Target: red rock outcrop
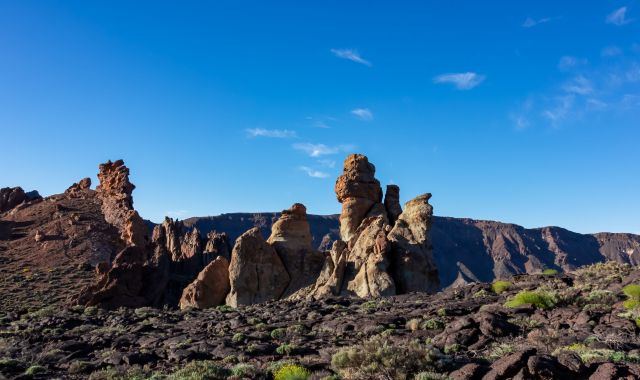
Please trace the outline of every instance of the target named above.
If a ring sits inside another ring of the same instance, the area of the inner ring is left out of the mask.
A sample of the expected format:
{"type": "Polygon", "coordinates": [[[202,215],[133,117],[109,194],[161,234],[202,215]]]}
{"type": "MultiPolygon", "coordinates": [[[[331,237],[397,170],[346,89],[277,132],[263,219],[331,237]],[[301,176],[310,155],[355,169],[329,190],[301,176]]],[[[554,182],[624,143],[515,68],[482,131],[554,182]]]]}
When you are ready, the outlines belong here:
{"type": "Polygon", "coordinates": [[[205,266],[219,256],[225,257],[228,261],[231,259],[231,252],[228,237],[226,233],[219,233],[215,231],[212,231],[207,234],[207,240],[203,254],[203,259],[205,266]]]}
{"type": "Polygon", "coordinates": [[[13,209],[22,204],[28,202],[42,199],[37,191],[32,191],[27,193],[20,187],[7,188],[0,188],[0,213],[6,212],[13,209]]]}
{"type": "Polygon", "coordinates": [[[218,256],[199,273],[196,279],[184,289],[179,304],[181,310],[189,307],[203,309],[223,304],[227,295],[230,291],[229,268],[229,262],[224,256],[218,256]]]}
{"type": "Polygon", "coordinates": [[[259,303],[279,299],[283,294],[290,282],[290,277],[283,263],[274,248],[265,241],[259,229],[255,226],[238,238],[233,249],[229,272],[231,289],[226,299],[226,304],[235,307],[239,305],[245,305],[259,303]]]}
{"type": "Polygon", "coordinates": [[[312,239],[309,224],[307,220],[306,207],[300,203],[296,203],[289,209],[283,210],[278,220],[273,224],[271,234],[267,242],[275,249],[283,263],[290,277],[290,282],[283,296],[285,297],[300,289],[313,284],[319,273],[323,265],[324,255],[317,251],[312,246],[312,239]]]}
{"type": "Polygon", "coordinates": [[[142,219],[137,212],[133,208],[133,204],[132,191],[136,188],[129,180],[129,170],[121,159],[114,162],[109,161],[99,166],[99,171],[98,176],[100,183],[95,190],[102,203],[102,210],[106,221],[116,227],[120,232],[122,239],[127,245],[145,247],[149,242],[149,235],[147,227],[142,219]]]}
{"type": "Polygon", "coordinates": [[[357,154],[353,154],[348,156],[344,162],[344,167],[343,174],[338,177],[335,186],[335,190],[338,201],[342,204],[342,211],[340,217],[340,232],[342,240],[347,241],[351,238],[358,227],[375,204],[381,202],[382,198],[382,192],[379,181],[374,177],[375,173],[375,166],[369,162],[366,156],[357,154]]]}
{"type": "Polygon", "coordinates": [[[78,182],[73,184],[66,190],[65,189],[65,194],[74,195],[76,195],[80,193],[85,190],[90,189],[91,183],[91,179],[88,177],[84,178],[78,182]]]}
{"type": "Polygon", "coordinates": [[[387,185],[385,194],[384,199],[384,204],[390,224],[393,226],[398,218],[402,213],[402,209],[400,205],[400,191],[399,186],[395,185],[387,185]]]}

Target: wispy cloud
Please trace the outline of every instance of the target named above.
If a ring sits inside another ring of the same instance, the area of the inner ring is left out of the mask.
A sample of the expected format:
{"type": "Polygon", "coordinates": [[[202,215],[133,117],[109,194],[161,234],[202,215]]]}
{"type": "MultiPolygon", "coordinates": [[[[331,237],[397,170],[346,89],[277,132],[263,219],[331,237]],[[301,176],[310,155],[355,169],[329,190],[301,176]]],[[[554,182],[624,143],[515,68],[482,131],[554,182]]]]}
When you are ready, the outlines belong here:
{"type": "Polygon", "coordinates": [[[628,8],[625,6],[622,7],[615,10],[606,17],[605,22],[609,24],[620,26],[630,23],[632,20],[627,18],[626,15],[628,8]]]}
{"type": "Polygon", "coordinates": [[[257,137],[280,138],[293,138],[297,136],[296,132],[289,130],[256,128],[251,129],[246,129],[247,136],[253,138],[257,137]]]}
{"type": "Polygon", "coordinates": [[[622,55],[622,51],[619,47],[615,46],[607,46],[601,50],[601,56],[606,57],[610,57],[622,55]]]}
{"type": "Polygon", "coordinates": [[[463,73],[450,73],[439,75],[434,78],[434,83],[450,83],[454,85],[457,89],[462,90],[469,90],[477,86],[484,81],[486,77],[484,75],[480,75],[474,72],[467,72],[463,73]]]}
{"type": "Polygon", "coordinates": [[[324,144],[301,143],[292,144],[294,149],[302,151],[306,153],[311,157],[320,157],[326,155],[331,155],[343,152],[351,151],[354,147],[351,145],[346,144],[335,146],[328,146],[324,144]]]}
{"type": "Polygon", "coordinates": [[[324,167],[333,168],[336,166],[336,161],[327,159],[320,159],[322,160],[318,160],[318,163],[324,167]]]}
{"type": "Polygon", "coordinates": [[[542,18],[538,19],[534,19],[528,16],[522,25],[522,27],[526,28],[530,28],[538,25],[547,23],[553,20],[553,18],[549,17],[542,18]]]}
{"type": "Polygon", "coordinates": [[[329,174],[325,172],[319,171],[306,166],[300,166],[299,169],[305,172],[309,177],[316,178],[325,178],[329,177],[329,174]]]}
{"type": "Polygon", "coordinates": [[[345,59],[371,67],[372,63],[366,59],[362,58],[358,51],[350,49],[331,49],[331,52],[337,57],[345,59]]]}
{"type": "Polygon", "coordinates": [[[572,56],[562,56],[559,61],[558,66],[559,70],[568,70],[574,67],[587,64],[588,60],[585,58],[579,58],[572,56]]]}
{"type": "Polygon", "coordinates": [[[552,108],[546,109],[542,111],[542,115],[550,121],[551,121],[553,125],[557,125],[558,122],[566,118],[574,104],[575,96],[573,95],[567,95],[565,96],[557,97],[555,100],[555,104],[552,108]]]}
{"type": "Polygon", "coordinates": [[[562,87],[564,91],[571,94],[586,95],[593,93],[593,87],[591,81],[582,75],[581,75],[574,78],[562,87]]]}
{"type": "Polygon", "coordinates": [[[362,120],[369,121],[373,120],[373,115],[371,111],[367,108],[356,108],[351,111],[351,114],[358,118],[362,120]]]}

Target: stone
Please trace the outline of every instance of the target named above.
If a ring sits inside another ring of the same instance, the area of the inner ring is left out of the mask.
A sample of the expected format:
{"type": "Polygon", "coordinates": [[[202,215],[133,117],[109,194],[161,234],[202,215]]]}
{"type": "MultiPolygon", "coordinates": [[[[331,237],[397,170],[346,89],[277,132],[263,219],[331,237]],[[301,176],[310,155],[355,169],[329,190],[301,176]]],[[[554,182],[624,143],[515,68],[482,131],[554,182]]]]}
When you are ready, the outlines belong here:
{"type": "Polygon", "coordinates": [[[386,238],[384,219],[380,216],[365,219],[359,227],[349,244],[350,250],[347,261],[347,270],[345,274],[343,294],[352,294],[361,297],[374,297],[387,296],[396,294],[396,289],[394,281],[388,272],[390,263],[388,256],[391,247],[386,238]]]}
{"type": "Polygon", "coordinates": [[[146,246],[150,241],[148,230],[146,225],[133,206],[132,191],[136,188],[129,180],[129,170],[121,159],[114,162],[109,161],[99,166],[99,171],[98,176],[100,183],[96,189],[97,196],[102,201],[102,210],[106,221],[116,227],[120,233],[122,239],[126,245],[135,246],[146,246]]]}
{"type": "Polygon", "coordinates": [[[73,184],[66,190],[65,191],[66,194],[75,195],[85,190],[90,189],[91,184],[91,180],[89,177],[85,177],[78,182],[73,184]]]}
{"type": "Polygon", "coordinates": [[[400,190],[399,186],[395,185],[387,185],[385,194],[384,199],[384,206],[386,210],[389,219],[389,223],[393,226],[398,218],[402,213],[402,209],[400,203],[400,190]]]}
{"type": "Polygon", "coordinates": [[[232,253],[229,274],[231,289],[226,299],[226,303],[234,308],[240,305],[247,305],[280,299],[289,284],[290,278],[280,258],[274,248],[265,241],[258,227],[254,227],[242,235],[237,239],[232,253]]]}
{"type": "Polygon", "coordinates": [[[447,378],[453,380],[470,380],[479,379],[482,374],[486,372],[486,368],[478,364],[474,363],[470,363],[463,366],[457,370],[450,373],[447,378]]]}
{"type": "Polygon", "coordinates": [[[357,154],[353,154],[348,156],[344,162],[343,174],[338,177],[335,186],[335,190],[338,201],[342,204],[342,211],[340,217],[340,232],[342,240],[349,241],[360,224],[374,204],[382,202],[382,192],[379,181],[375,177],[375,166],[369,162],[366,156],[357,154]]]}
{"type": "Polygon", "coordinates": [[[341,291],[343,283],[345,269],[349,252],[346,243],[341,240],[338,240],[333,243],[331,250],[326,257],[323,267],[309,296],[316,299],[339,295],[341,291]]]}
{"type": "Polygon", "coordinates": [[[306,207],[300,203],[296,203],[289,209],[282,211],[281,215],[273,225],[271,234],[267,241],[275,250],[278,254],[284,265],[286,270],[290,277],[290,282],[283,296],[284,297],[294,293],[298,290],[313,284],[322,268],[324,260],[324,256],[312,247],[312,237],[306,213],[306,207]]]}
{"type": "Polygon", "coordinates": [[[219,233],[215,231],[212,231],[207,234],[207,240],[203,254],[203,260],[205,265],[213,261],[216,257],[221,256],[229,260],[231,259],[231,252],[227,234],[223,232],[219,233]]]}
{"type": "Polygon", "coordinates": [[[527,349],[527,350],[516,352],[508,355],[497,360],[492,364],[489,372],[483,376],[482,380],[503,380],[510,379],[517,375],[521,370],[521,369],[527,365],[527,360],[536,353],[536,349],[527,349]]]}
{"type": "Polygon", "coordinates": [[[184,289],[179,304],[180,308],[183,309],[190,307],[202,309],[220,305],[224,303],[226,297],[230,290],[229,271],[229,264],[228,259],[222,256],[218,256],[201,271],[195,280],[184,289]]]}
{"type": "Polygon", "coordinates": [[[393,270],[392,275],[398,288],[398,293],[421,292],[435,293],[440,287],[438,272],[433,255],[430,234],[433,212],[433,208],[428,202],[432,194],[427,193],[414,198],[405,204],[405,208],[387,237],[391,243],[390,256],[393,270]]]}
{"type": "Polygon", "coordinates": [[[36,242],[41,242],[45,240],[46,239],[46,235],[40,230],[36,230],[35,234],[34,239],[36,242]]]}
{"type": "Polygon", "coordinates": [[[24,191],[21,187],[17,187],[11,188],[8,187],[0,189],[0,213],[8,211],[12,209],[27,200],[27,197],[24,191]]]}

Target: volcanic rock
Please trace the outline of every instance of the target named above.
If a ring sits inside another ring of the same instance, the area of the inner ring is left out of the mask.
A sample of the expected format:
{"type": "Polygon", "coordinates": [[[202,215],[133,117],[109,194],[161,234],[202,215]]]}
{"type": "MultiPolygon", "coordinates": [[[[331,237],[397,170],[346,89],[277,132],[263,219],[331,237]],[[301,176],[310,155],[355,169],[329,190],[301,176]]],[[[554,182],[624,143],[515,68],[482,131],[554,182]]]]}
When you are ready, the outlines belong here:
{"type": "Polygon", "coordinates": [[[225,258],[229,261],[231,258],[231,252],[228,238],[227,234],[223,232],[219,233],[215,231],[212,231],[207,234],[207,242],[203,254],[203,259],[204,265],[206,265],[213,261],[216,257],[221,256],[225,258]]]}
{"type": "Polygon", "coordinates": [[[349,241],[360,224],[374,205],[381,202],[382,198],[382,192],[379,181],[375,177],[375,166],[369,162],[366,156],[357,154],[353,154],[348,156],[344,162],[343,174],[338,177],[335,186],[335,190],[338,201],[342,204],[342,211],[340,217],[340,233],[343,241],[349,241]]]}
{"type": "Polygon", "coordinates": [[[432,222],[433,208],[428,202],[432,194],[427,193],[419,196],[406,203],[404,212],[399,216],[394,227],[387,236],[391,243],[391,252],[392,274],[400,293],[405,293],[418,291],[434,293],[439,289],[440,285],[437,268],[433,257],[430,232],[432,222]]]}
{"type": "Polygon", "coordinates": [[[336,296],[340,294],[342,288],[347,260],[349,252],[346,243],[340,240],[335,240],[330,252],[326,256],[324,265],[309,296],[309,297],[318,299],[333,295],[336,296]]]}
{"type": "Polygon", "coordinates": [[[400,191],[399,186],[395,185],[387,185],[385,194],[384,199],[384,206],[386,210],[389,221],[389,223],[393,226],[398,218],[402,213],[402,209],[400,205],[400,197],[399,193],[400,191]]]}
{"type": "Polygon", "coordinates": [[[65,191],[66,194],[74,195],[79,193],[83,191],[84,190],[90,189],[91,184],[91,180],[89,177],[85,177],[87,178],[84,178],[78,182],[73,184],[66,190],[65,191]]]}
{"type": "Polygon", "coordinates": [[[223,304],[227,295],[230,291],[229,270],[229,262],[224,256],[218,256],[199,273],[196,279],[184,289],[179,304],[180,308],[183,309],[190,307],[202,309],[223,304]]]}
{"type": "Polygon", "coordinates": [[[17,187],[11,188],[8,187],[0,189],[0,213],[8,211],[19,205],[27,199],[27,197],[24,191],[21,187],[17,187]]]}
{"type": "Polygon", "coordinates": [[[273,224],[271,234],[267,242],[273,247],[280,257],[291,280],[283,296],[285,297],[300,289],[308,286],[314,283],[323,265],[324,255],[316,250],[312,247],[312,239],[308,221],[307,220],[306,209],[304,205],[296,203],[289,209],[283,210],[279,219],[273,224]]]}
{"type": "Polygon", "coordinates": [[[290,277],[275,249],[264,240],[259,228],[254,227],[242,235],[236,240],[229,269],[229,274],[231,289],[226,299],[226,303],[231,306],[246,305],[278,299],[282,296],[290,281],[290,277]]]}
{"type": "Polygon", "coordinates": [[[132,191],[136,188],[129,180],[129,170],[121,159],[114,162],[109,161],[99,166],[99,171],[98,176],[100,183],[96,189],[97,194],[102,202],[102,210],[106,221],[115,226],[120,232],[122,240],[128,245],[132,245],[144,247],[149,243],[148,230],[143,220],[133,208],[133,204],[132,191]]]}

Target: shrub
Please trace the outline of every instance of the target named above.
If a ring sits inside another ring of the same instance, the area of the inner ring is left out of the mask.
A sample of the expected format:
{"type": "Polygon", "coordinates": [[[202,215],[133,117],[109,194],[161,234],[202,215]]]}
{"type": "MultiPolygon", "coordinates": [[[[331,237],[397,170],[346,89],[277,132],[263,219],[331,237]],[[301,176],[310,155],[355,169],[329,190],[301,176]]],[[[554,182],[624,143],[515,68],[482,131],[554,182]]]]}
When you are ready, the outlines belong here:
{"type": "Polygon", "coordinates": [[[384,378],[397,379],[405,378],[423,371],[432,371],[437,369],[440,355],[438,351],[429,346],[422,345],[415,341],[392,344],[389,340],[378,335],[359,345],[341,349],[333,355],[331,362],[331,368],[345,380],[354,379],[366,379],[377,378],[384,374],[384,378]]]}
{"type": "Polygon", "coordinates": [[[310,372],[305,368],[299,365],[293,364],[286,364],[279,368],[274,374],[274,380],[307,380],[310,376],[310,372]]]}
{"type": "Polygon", "coordinates": [[[364,312],[367,313],[371,313],[373,312],[377,309],[377,305],[375,301],[366,301],[360,305],[360,309],[364,312]]]}
{"type": "Polygon", "coordinates": [[[217,365],[211,361],[192,361],[180,369],[179,369],[167,377],[168,380],[211,380],[226,379],[231,373],[230,371],[217,365]]]}
{"type": "Polygon", "coordinates": [[[448,380],[449,378],[445,375],[434,372],[422,372],[418,374],[417,374],[415,378],[415,380],[448,380]]]}
{"type": "Polygon", "coordinates": [[[497,294],[501,294],[502,293],[510,288],[511,284],[510,282],[501,280],[496,280],[491,286],[492,291],[497,294]]]}
{"type": "Polygon", "coordinates": [[[289,355],[295,350],[296,346],[292,344],[289,344],[285,343],[276,348],[276,352],[281,355],[289,355]]]}
{"type": "Polygon", "coordinates": [[[549,275],[549,276],[558,274],[559,272],[558,270],[550,268],[543,270],[542,274],[545,275],[549,275]]]}
{"type": "Polygon", "coordinates": [[[407,330],[414,331],[418,330],[420,326],[420,320],[415,318],[406,322],[405,327],[407,330]]]}
{"type": "Polygon", "coordinates": [[[634,284],[629,284],[622,289],[624,294],[629,298],[625,302],[624,300],[623,306],[627,309],[632,309],[640,307],[640,285],[634,284]]]}
{"type": "Polygon", "coordinates": [[[517,294],[511,299],[505,303],[505,306],[511,308],[515,308],[526,304],[531,305],[537,308],[542,309],[552,309],[555,305],[555,301],[554,297],[550,294],[545,292],[535,291],[522,291],[517,294]]]}
{"type": "Polygon", "coordinates": [[[436,318],[430,318],[432,319],[425,320],[422,324],[422,328],[429,330],[432,330],[441,329],[445,327],[445,323],[441,320],[436,318]]]}
{"type": "Polygon", "coordinates": [[[47,372],[47,369],[41,366],[37,365],[31,365],[25,372],[25,374],[29,376],[32,376],[40,374],[47,372]]]}
{"type": "Polygon", "coordinates": [[[256,370],[255,367],[250,364],[245,363],[241,363],[234,366],[231,370],[231,374],[236,377],[249,377],[254,378],[252,377],[256,374],[256,370]]]}
{"type": "Polygon", "coordinates": [[[270,334],[271,338],[275,339],[279,339],[283,338],[286,334],[286,330],[283,328],[277,328],[273,330],[272,330],[270,334]]]}
{"type": "Polygon", "coordinates": [[[599,348],[597,349],[588,347],[581,343],[576,343],[571,345],[564,348],[566,350],[575,352],[581,359],[586,365],[592,362],[599,362],[604,361],[617,362],[628,361],[627,355],[624,352],[611,350],[612,349],[599,348]]]}
{"type": "Polygon", "coordinates": [[[245,335],[241,333],[235,333],[232,338],[232,342],[237,343],[243,341],[245,339],[245,335]]]}

